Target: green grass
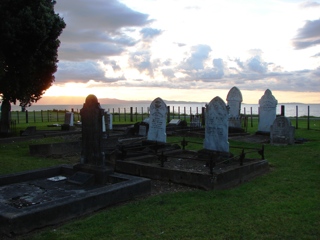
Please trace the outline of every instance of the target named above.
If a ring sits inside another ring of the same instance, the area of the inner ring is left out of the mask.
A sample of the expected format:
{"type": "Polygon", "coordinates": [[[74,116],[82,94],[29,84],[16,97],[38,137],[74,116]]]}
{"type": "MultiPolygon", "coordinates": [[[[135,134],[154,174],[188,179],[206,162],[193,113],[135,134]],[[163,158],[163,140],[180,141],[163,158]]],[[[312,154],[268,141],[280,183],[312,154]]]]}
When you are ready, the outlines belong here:
{"type": "MultiPolygon", "coordinates": [[[[60,226],[50,227],[34,234],[20,237],[20,239],[175,239],[294,239],[320,239],[320,130],[296,129],[296,138],[304,138],[310,140],[302,144],[298,144],[291,146],[272,146],[268,144],[265,147],[265,156],[271,167],[271,172],[230,190],[196,191],[164,194],[141,199],[137,199],[125,204],[105,209],[98,212],[66,223],[60,226]]],[[[21,143],[1,144],[0,153],[1,157],[0,173],[4,174],[55,165],[68,162],[51,159],[32,157],[28,155],[28,144],[42,142],[42,140],[34,140],[21,143]]],[[[231,146],[261,147],[261,144],[251,144],[235,141],[230,141],[231,146]]],[[[202,142],[202,139],[194,138],[186,138],[190,141],[202,142]]],[[[168,142],[175,142],[181,138],[168,138],[168,142]]],[[[197,148],[196,145],[189,144],[186,149],[197,148]]],[[[54,140],[65,141],[61,138],[54,140]]],[[[255,133],[256,128],[250,130],[255,133]]]]}

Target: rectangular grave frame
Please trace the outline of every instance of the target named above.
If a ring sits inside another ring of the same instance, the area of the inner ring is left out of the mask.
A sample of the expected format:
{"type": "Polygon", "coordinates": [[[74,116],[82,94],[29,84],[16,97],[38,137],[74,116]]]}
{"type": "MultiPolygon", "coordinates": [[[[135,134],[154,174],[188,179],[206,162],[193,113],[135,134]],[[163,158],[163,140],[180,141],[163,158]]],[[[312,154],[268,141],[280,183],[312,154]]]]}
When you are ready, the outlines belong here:
{"type": "MultiPolygon", "coordinates": [[[[114,182],[113,184],[94,188],[91,190],[76,194],[67,198],[58,199],[53,202],[49,202],[18,209],[0,202],[0,232],[8,236],[12,236],[29,232],[33,230],[47,226],[61,223],[79,216],[84,215],[115,204],[126,201],[138,196],[148,195],[151,191],[151,183],[149,179],[118,173],[114,173],[109,175],[110,180],[114,182]]],[[[65,165],[61,165],[56,167],[30,171],[2,176],[0,176],[0,186],[4,186],[37,179],[48,178],[56,176],[66,175],[70,176],[74,173],[73,166],[65,165]]]]}

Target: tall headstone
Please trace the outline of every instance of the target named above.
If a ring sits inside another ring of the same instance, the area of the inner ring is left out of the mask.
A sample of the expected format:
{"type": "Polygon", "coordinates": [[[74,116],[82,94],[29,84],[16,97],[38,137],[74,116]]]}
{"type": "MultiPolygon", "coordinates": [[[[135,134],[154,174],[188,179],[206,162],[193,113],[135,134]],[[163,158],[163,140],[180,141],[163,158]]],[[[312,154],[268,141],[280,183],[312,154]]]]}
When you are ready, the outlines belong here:
{"type": "Polygon", "coordinates": [[[217,97],[213,98],[207,106],[206,112],[205,131],[204,149],[223,152],[229,152],[228,133],[228,111],[227,107],[225,103],[221,98],[217,96],[217,97]]]}
{"type": "Polygon", "coordinates": [[[81,163],[86,164],[98,166],[104,166],[104,154],[102,148],[103,144],[102,143],[103,136],[102,121],[104,115],[104,111],[101,107],[96,96],[94,95],[88,95],[86,99],[82,109],[80,111],[81,118],[82,124],[82,144],[81,163]]]}
{"type": "Polygon", "coordinates": [[[258,132],[265,133],[270,133],[270,127],[273,123],[273,122],[276,118],[276,107],[278,103],[278,102],[272,94],[272,92],[268,89],[267,89],[264,94],[259,101],[259,117],[258,132]]]}
{"type": "Polygon", "coordinates": [[[154,141],[162,142],[166,143],[166,125],[167,107],[165,103],[162,99],[158,97],[158,98],[154,99],[150,106],[149,127],[147,138],[147,140],[154,141]]]}
{"type": "Polygon", "coordinates": [[[240,90],[236,87],[235,86],[231,88],[227,96],[227,104],[229,107],[229,117],[228,122],[229,120],[229,124],[228,126],[232,128],[241,128],[241,117],[240,119],[241,104],[243,100],[240,90]]]}
{"type": "Polygon", "coordinates": [[[294,141],[295,127],[292,126],[289,118],[282,116],[281,116],[276,117],[276,118],[271,126],[270,131],[270,143],[273,144],[283,144],[288,145],[294,144],[294,141]]]}

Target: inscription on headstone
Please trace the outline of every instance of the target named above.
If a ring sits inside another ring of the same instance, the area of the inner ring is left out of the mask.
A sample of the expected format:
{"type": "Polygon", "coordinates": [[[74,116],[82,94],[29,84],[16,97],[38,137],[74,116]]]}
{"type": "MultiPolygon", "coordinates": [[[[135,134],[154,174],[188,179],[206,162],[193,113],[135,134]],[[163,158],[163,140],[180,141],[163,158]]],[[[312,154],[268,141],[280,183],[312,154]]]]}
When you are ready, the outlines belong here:
{"type": "Polygon", "coordinates": [[[270,129],[270,143],[273,144],[294,144],[294,140],[295,128],[292,126],[289,118],[282,116],[278,116],[274,121],[270,129]]]}
{"type": "Polygon", "coordinates": [[[104,109],[101,108],[97,98],[95,95],[89,95],[86,99],[82,109],[80,111],[81,118],[82,124],[82,144],[81,163],[86,164],[98,166],[104,166],[104,154],[102,150],[102,140],[103,136],[102,127],[102,117],[104,114],[104,109]]]}
{"type": "Polygon", "coordinates": [[[276,107],[278,103],[278,102],[272,94],[272,92],[268,89],[267,89],[264,94],[259,101],[259,117],[258,132],[263,132],[270,133],[270,127],[273,123],[273,122],[276,118],[276,107]]]}
{"type": "Polygon", "coordinates": [[[204,148],[209,150],[225,152],[229,152],[228,133],[228,110],[226,105],[224,101],[219,97],[214,97],[207,106],[206,112],[205,137],[204,144],[204,148]]]}
{"type": "Polygon", "coordinates": [[[240,128],[241,128],[241,120],[240,115],[241,107],[241,103],[243,100],[242,95],[240,91],[237,87],[232,87],[234,88],[231,88],[227,96],[227,104],[229,107],[229,127],[240,128]]]}
{"type": "Polygon", "coordinates": [[[166,125],[167,107],[165,103],[162,99],[158,97],[154,100],[153,101],[150,106],[149,127],[148,133],[147,140],[154,141],[162,142],[166,142],[166,125]]]}

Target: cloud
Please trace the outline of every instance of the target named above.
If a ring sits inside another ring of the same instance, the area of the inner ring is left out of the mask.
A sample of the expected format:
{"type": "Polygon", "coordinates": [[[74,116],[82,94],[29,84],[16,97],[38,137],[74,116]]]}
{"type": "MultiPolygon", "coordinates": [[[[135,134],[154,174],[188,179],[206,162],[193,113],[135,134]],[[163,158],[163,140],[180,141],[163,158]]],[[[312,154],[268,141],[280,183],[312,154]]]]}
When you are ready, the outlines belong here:
{"type": "Polygon", "coordinates": [[[188,71],[191,70],[199,70],[204,68],[204,64],[205,62],[208,58],[211,51],[211,47],[207,45],[201,44],[194,46],[191,49],[191,56],[190,56],[183,61],[180,66],[180,68],[188,71]]]}
{"type": "Polygon", "coordinates": [[[74,61],[91,60],[98,59],[110,56],[119,55],[127,50],[125,48],[133,46],[139,42],[133,35],[135,31],[131,28],[143,27],[154,21],[149,19],[149,15],[132,10],[125,5],[116,0],[94,0],[90,1],[80,0],[69,0],[67,1],[60,1],[55,5],[55,9],[64,19],[67,25],[60,38],[61,42],[61,46],[59,50],[59,59],[63,60],[74,61]]]}
{"type": "Polygon", "coordinates": [[[298,31],[297,37],[293,39],[293,44],[296,49],[303,49],[314,46],[320,44],[320,19],[312,21],[306,21],[305,25],[301,28],[298,31]]]}
{"type": "Polygon", "coordinates": [[[142,36],[142,39],[145,41],[149,41],[151,40],[162,33],[163,32],[159,29],[149,28],[143,28],[140,32],[142,36]]]}
{"type": "Polygon", "coordinates": [[[306,2],[302,2],[300,5],[301,8],[307,8],[320,7],[320,3],[313,1],[304,1],[306,2]]]}
{"type": "Polygon", "coordinates": [[[138,51],[131,53],[128,61],[130,66],[130,67],[135,68],[141,73],[145,73],[151,77],[153,77],[153,70],[151,62],[150,63],[151,54],[149,50],[142,50],[138,51]]]}
{"type": "Polygon", "coordinates": [[[114,82],[120,80],[124,80],[125,78],[123,76],[111,78],[106,77],[104,69],[98,63],[91,61],[77,62],[65,61],[61,61],[58,65],[59,71],[55,74],[56,80],[58,83],[71,81],[76,82],[87,82],[90,80],[100,81],[105,82],[114,82]]]}

